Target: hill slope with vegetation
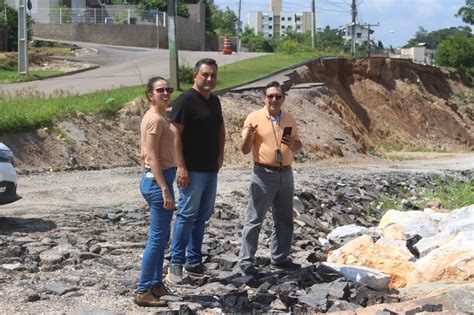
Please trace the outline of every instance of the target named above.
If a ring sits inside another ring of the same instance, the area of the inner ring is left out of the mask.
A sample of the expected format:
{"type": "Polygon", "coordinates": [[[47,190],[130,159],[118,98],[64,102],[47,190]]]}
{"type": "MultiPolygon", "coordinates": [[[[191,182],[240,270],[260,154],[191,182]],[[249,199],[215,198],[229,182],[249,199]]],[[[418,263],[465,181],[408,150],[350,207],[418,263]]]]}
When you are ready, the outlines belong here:
{"type": "MultiPolygon", "coordinates": [[[[444,151],[472,151],[474,142],[474,113],[473,90],[466,86],[461,76],[432,67],[416,65],[408,61],[378,58],[366,59],[346,59],[317,60],[295,70],[291,79],[296,86],[289,90],[285,106],[298,120],[305,150],[296,157],[301,162],[314,162],[324,159],[358,159],[373,155],[381,155],[393,150],[444,151]],[[311,82],[325,83],[319,86],[302,88],[297,84],[311,82]]],[[[34,131],[0,136],[0,140],[10,146],[15,153],[17,165],[20,171],[77,169],[137,165],[139,158],[138,128],[141,117],[148,105],[139,98],[128,104],[116,114],[101,112],[86,114],[79,113],[68,119],[55,122],[52,126],[34,131]]],[[[250,91],[242,93],[227,92],[221,96],[227,129],[226,164],[236,166],[251,162],[239,152],[240,129],[247,114],[263,105],[262,91],[250,91]]]]}

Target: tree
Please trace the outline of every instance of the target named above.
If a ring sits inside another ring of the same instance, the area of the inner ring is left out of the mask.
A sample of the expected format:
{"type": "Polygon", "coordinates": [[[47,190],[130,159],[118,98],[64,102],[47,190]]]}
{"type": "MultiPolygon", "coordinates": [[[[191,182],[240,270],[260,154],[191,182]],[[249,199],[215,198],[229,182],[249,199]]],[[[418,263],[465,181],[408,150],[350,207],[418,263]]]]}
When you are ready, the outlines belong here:
{"type": "Polygon", "coordinates": [[[451,36],[457,34],[465,36],[471,37],[471,28],[467,26],[461,26],[457,27],[453,27],[437,30],[432,32],[428,32],[425,28],[421,27],[414,37],[410,39],[408,43],[403,47],[412,47],[416,46],[420,43],[426,43],[427,48],[432,49],[436,49],[439,43],[440,43],[451,36]]]}
{"type": "Polygon", "coordinates": [[[206,33],[211,34],[215,34],[212,19],[213,21],[213,15],[215,11],[219,10],[217,6],[215,5],[213,0],[204,0],[205,8],[205,29],[206,33]]]}
{"type": "Polygon", "coordinates": [[[339,30],[337,29],[332,29],[327,25],[323,30],[323,31],[317,33],[316,37],[317,41],[317,47],[325,49],[331,48],[334,49],[342,49],[344,46],[344,42],[345,42],[339,30]]]}
{"type": "Polygon", "coordinates": [[[455,16],[457,17],[461,17],[463,21],[464,22],[473,25],[474,23],[474,0],[465,0],[466,6],[461,7],[458,12],[455,16]]]}
{"type": "Polygon", "coordinates": [[[238,19],[235,13],[227,6],[225,11],[219,10],[215,5],[212,9],[211,26],[212,30],[215,34],[223,36],[224,35],[235,35],[236,31],[237,21],[238,19]]]}
{"type": "Polygon", "coordinates": [[[459,34],[455,34],[440,43],[437,50],[437,54],[436,59],[438,64],[442,66],[446,66],[453,67],[464,73],[467,68],[474,67],[474,39],[472,36],[470,37],[459,34]]]}
{"type": "MultiPolygon", "coordinates": [[[[7,13],[3,12],[0,16],[0,24],[5,25],[7,32],[7,49],[10,51],[17,51],[18,47],[18,13],[16,9],[8,5],[4,0],[0,0],[0,8],[5,9],[7,13]]],[[[27,35],[28,39],[32,39],[32,33],[31,26],[33,22],[30,16],[31,15],[27,15],[27,35]]]]}
{"type": "Polygon", "coordinates": [[[405,48],[416,46],[419,43],[426,43],[428,37],[428,32],[424,27],[420,26],[418,31],[415,33],[414,37],[412,37],[404,47],[405,48]]]}

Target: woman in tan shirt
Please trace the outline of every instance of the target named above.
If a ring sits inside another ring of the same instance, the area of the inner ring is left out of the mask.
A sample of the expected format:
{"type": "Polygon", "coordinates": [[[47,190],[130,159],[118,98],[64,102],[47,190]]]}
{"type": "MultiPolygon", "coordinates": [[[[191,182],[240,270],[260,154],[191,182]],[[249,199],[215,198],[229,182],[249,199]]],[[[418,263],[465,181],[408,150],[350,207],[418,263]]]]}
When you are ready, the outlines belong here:
{"type": "Polygon", "coordinates": [[[149,205],[150,211],[150,222],[149,237],[143,255],[140,279],[137,284],[134,301],[141,306],[164,306],[168,303],[161,296],[174,294],[162,282],[162,274],[165,250],[169,239],[172,216],[175,207],[173,185],[176,174],[176,165],[173,144],[174,137],[169,124],[165,117],[173,89],[163,77],[153,77],[148,82],[145,93],[150,103],[150,107],[143,117],[140,128],[141,159],[144,169],[140,184],[140,191],[149,205]]]}

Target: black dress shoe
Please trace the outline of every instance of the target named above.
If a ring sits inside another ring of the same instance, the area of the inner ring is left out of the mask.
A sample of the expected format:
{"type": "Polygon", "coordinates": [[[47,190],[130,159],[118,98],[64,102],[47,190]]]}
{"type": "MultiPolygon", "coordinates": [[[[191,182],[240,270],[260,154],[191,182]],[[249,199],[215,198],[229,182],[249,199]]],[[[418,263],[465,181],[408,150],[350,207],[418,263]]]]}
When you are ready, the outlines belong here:
{"type": "Polygon", "coordinates": [[[253,265],[249,264],[245,264],[247,265],[241,265],[240,268],[245,275],[248,276],[254,276],[258,274],[258,271],[253,265]]]}
{"type": "Polygon", "coordinates": [[[301,268],[301,264],[299,264],[295,263],[290,260],[287,260],[287,261],[280,263],[272,263],[271,266],[272,268],[277,269],[292,270],[296,270],[301,268]]]}

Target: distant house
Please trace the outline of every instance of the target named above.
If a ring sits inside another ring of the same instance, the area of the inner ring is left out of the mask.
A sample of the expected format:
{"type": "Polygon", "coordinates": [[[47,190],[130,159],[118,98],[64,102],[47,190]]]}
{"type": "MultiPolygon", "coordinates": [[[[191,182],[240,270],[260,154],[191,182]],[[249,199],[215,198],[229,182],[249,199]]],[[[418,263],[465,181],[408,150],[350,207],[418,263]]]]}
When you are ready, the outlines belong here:
{"type": "Polygon", "coordinates": [[[303,33],[311,30],[312,12],[298,12],[282,11],[282,0],[270,0],[270,11],[261,11],[249,12],[247,15],[247,25],[257,34],[261,31],[266,38],[285,36],[287,31],[294,31],[298,33],[303,33]]]}
{"type": "MultiPolygon", "coordinates": [[[[361,25],[356,24],[354,28],[355,40],[356,44],[363,45],[369,38],[369,29],[367,26],[361,25]]],[[[343,38],[350,41],[352,38],[352,25],[350,24],[346,24],[342,29],[342,34],[343,38]]],[[[370,29],[370,35],[374,33],[374,29],[370,29]]]]}
{"type": "Polygon", "coordinates": [[[436,50],[427,49],[425,43],[419,43],[416,47],[402,48],[397,49],[395,54],[390,54],[391,59],[392,58],[409,59],[416,63],[428,65],[435,65],[436,50]]]}

